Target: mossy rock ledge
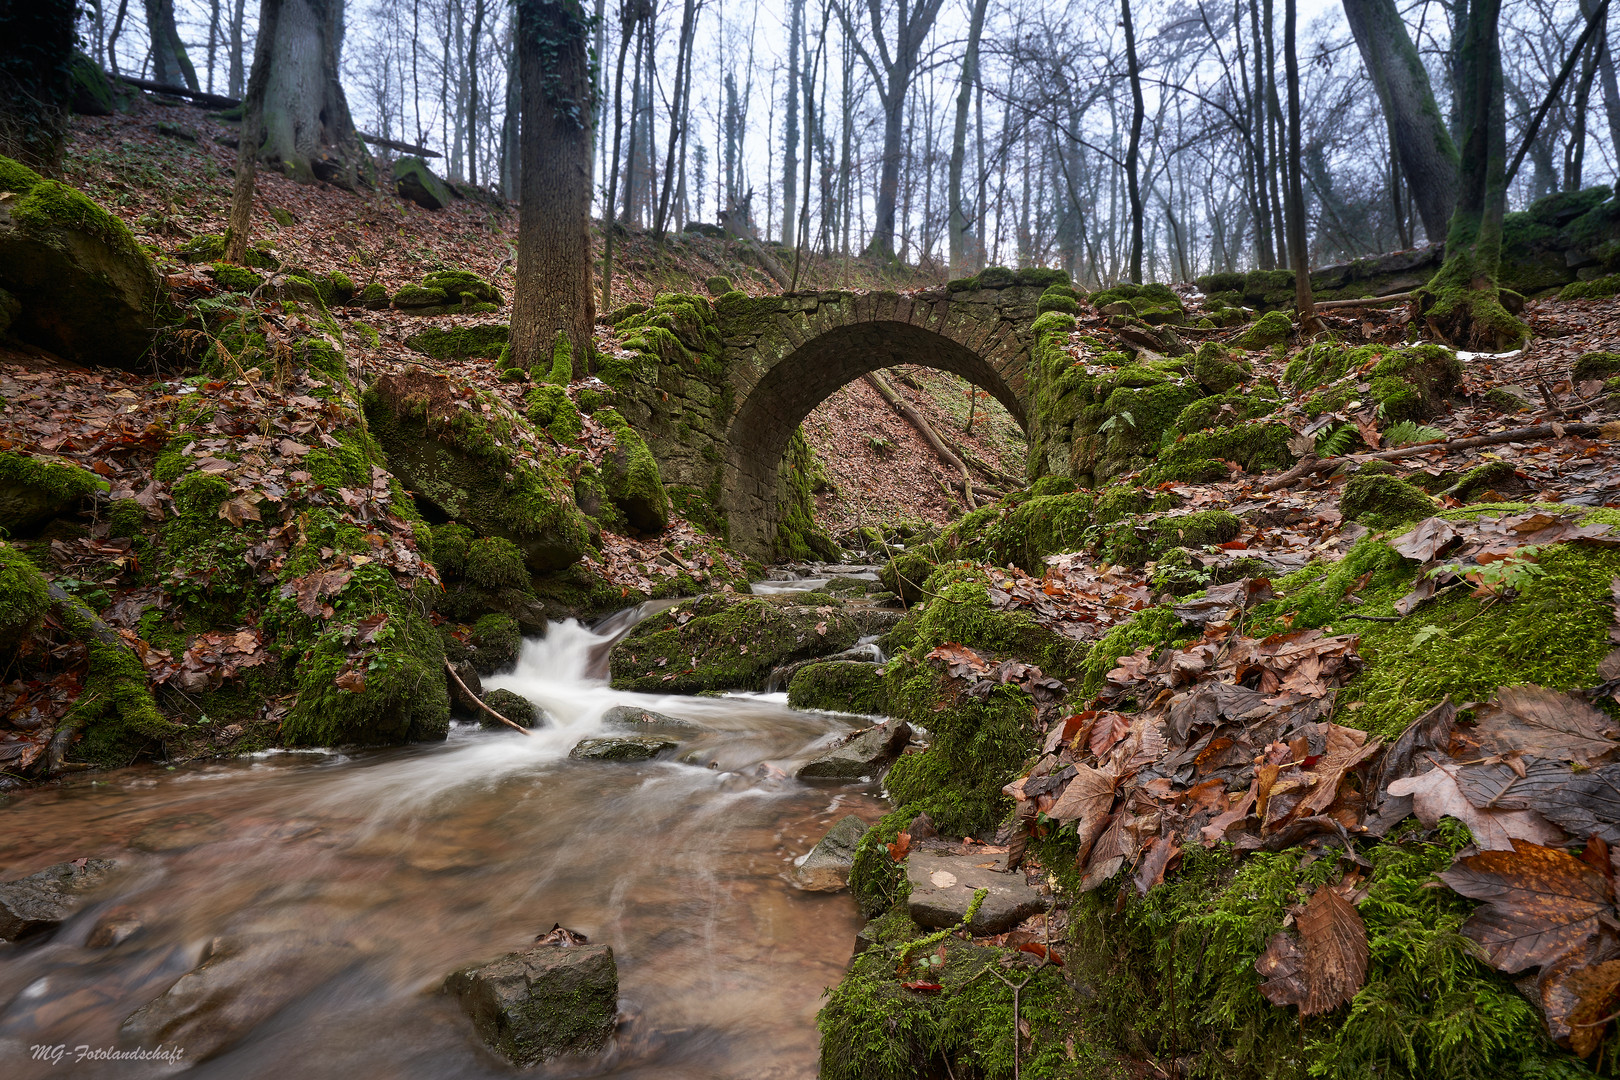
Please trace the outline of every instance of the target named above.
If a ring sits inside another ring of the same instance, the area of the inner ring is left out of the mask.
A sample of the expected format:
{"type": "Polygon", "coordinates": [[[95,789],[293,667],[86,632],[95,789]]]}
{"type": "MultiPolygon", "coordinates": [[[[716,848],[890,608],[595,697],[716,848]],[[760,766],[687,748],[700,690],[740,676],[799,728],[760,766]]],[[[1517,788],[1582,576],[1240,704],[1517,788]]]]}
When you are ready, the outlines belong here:
{"type": "Polygon", "coordinates": [[[712,594],[677,606],[640,624],[612,649],[610,665],[614,689],[667,693],[696,693],[708,690],[763,689],[773,667],[838,652],[851,646],[866,628],[853,614],[786,603],[772,598],[712,594]]]}
{"type": "Polygon", "coordinates": [[[16,196],[0,205],[0,286],[21,304],[10,332],[75,364],[133,369],[141,364],[149,349],[161,303],[161,282],[155,265],[123,223],[72,187],[44,178],[9,158],[0,157],[0,189],[16,196]]]}

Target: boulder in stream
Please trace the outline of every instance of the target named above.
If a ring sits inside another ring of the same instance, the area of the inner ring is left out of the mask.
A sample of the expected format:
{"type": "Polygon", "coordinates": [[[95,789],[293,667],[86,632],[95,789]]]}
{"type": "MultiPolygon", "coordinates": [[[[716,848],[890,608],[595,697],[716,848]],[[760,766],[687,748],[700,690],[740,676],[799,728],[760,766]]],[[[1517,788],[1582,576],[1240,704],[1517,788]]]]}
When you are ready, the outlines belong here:
{"type": "Polygon", "coordinates": [[[571,750],[570,757],[583,760],[606,761],[647,761],[665,751],[677,748],[678,743],[662,737],[647,735],[629,735],[625,736],[608,736],[583,739],[571,750]]]}
{"type": "Polygon", "coordinates": [[[979,936],[995,934],[1011,929],[1030,916],[1045,910],[1046,905],[1038,891],[1028,885],[1022,872],[1006,873],[970,856],[951,856],[914,852],[908,857],[906,871],[910,887],[908,903],[910,917],[921,927],[954,927],[966,916],[977,889],[988,891],[969,925],[970,933],[979,936]]]}
{"type": "Polygon", "coordinates": [[[801,766],[796,775],[801,779],[824,779],[853,780],[877,775],[901,754],[911,737],[912,729],[905,721],[889,720],[861,733],[801,766]]]}
{"type": "Polygon", "coordinates": [[[856,815],[848,815],[834,824],[822,840],[817,843],[794,870],[793,881],[799,888],[809,891],[837,891],[847,886],[849,875],[853,864],[856,847],[868,828],[867,824],[856,815]]]}
{"type": "Polygon", "coordinates": [[[281,932],[217,938],[211,942],[201,963],[174,983],[167,991],[129,1016],[120,1027],[120,1038],[126,1043],[145,1046],[169,1043],[184,1047],[187,1062],[199,1062],[223,1053],[280,1010],[308,996],[315,988],[358,960],[359,952],[347,943],[319,941],[281,932]]]}
{"type": "Polygon", "coordinates": [[[484,1042],[515,1065],[527,1066],[565,1055],[581,1056],[600,1052],[614,1031],[618,992],[617,968],[611,948],[604,945],[566,945],[546,944],[506,956],[487,965],[466,968],[448,976],[443,990],[458,998],[484,1042]]]}
{"type": "Polygon", "coordinates": [[[56,864],[29,876],[0,884],[0,940],[15,941],[53,930],[75,912],[86,901],[86,894],[103,883],[117,867],[116,861],[96,858],[56,864]]]}
{"type": "Polygon", "coordinates": [[[613,706],[601,716],[604,723],[617,724],[638,728],[660,727],[684,731],[697,731],[702,726],[691,721],[650,710],[629,706],[613,706]]]}

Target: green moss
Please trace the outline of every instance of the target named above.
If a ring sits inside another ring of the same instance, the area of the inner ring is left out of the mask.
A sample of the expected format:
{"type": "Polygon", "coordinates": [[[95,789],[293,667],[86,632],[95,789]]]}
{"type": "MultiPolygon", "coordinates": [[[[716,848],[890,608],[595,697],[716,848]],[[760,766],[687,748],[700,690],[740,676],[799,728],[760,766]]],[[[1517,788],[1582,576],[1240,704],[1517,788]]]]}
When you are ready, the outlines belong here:
{"type": "Polygon", "coordinates": [[[515,619],[503,613],[490,613],[479,618],[473,627],[473,638],[476,648],[469,660],[481,675],[487,675],[515,664],[522,645],[521,631],[515,619]]]}
{"type": "Polygon", "coordinates": [[[1432,418],[1442,410],[1446,396],[1454,392],[1461,378],[1461,363],[1451,350],[1439,345],[1423,344],[1394,351],[1378,362],[1371,370],[1371,397],[1378,403],[1380,417],[1391,423],[1432,418]]]}
{"type": "Polygon", "coordinates": [[[208,271],[208,275],[223,289],[227,291],[249,293],[258,288],[265,281],[262,276],[247,268],[224,262],[214,262],[208,271]]]}
{"type": "Polygon", "coordinates": [[[1571,368],[1571,380],[1577,383],[1596,380],[1604,380],[1620,374],[1620,352],[1604,351],[1595,351],[1582,354],[1574,362],[1571,368]]]}
{"type": "Polygon", "coordinates": [[[1128,621],[1111,628],[1093,647],[1087,658],[1082,674],[1082,694],[1092,697],[1101,690],[1108,672],[1116,666],[1120,657],[1128,655],[1148,646],[1166,645],[1194,636],[1168,605],[1145,608],[1128,621]]]}
{"type": "Polygon", "coordinates": [[[1244,382],[1252,372],[1252,364],[1245,360],[1233,360],[1224,348],[1215,342],[1203,342],[1193,354],[1192,375],[1200,385],[1211,394],[1222,394],[1244,382]]]}
{"type": "Polygon", "coordinates": [[[433,551],[433,561],[442,578],[460,577],[465,569],[468,549],[474,538],[473,531],[466,526],[453,521],[434,527],[432,531],[433,551]]]}
{"type": "Polygon", "coordinates": [[[712,296],[718,297],[733,291],[733,286],[730,279],[721,275],[715,275],[707,278],[705,282],[705,287],[712,296]]]}
{"type": "Polygon", "coordinates": [[[1583,281],[1576,281],[1564,286],[1559,293],[1559,299],[1565,301],[1587,299],[1604,299],[1620,294],[1620,273],[1583,281]]]}
{"type": "Polygon", "coordinates": [[[0,191],[7,191],[24,196],[45,179],[32,169],[8,157],[0,156],[0,191]]]}
{"type": "Polygon", "coordinates": [[[1418,488],[1395,477],[1362,471],[1350,478],[1340,496],[1340,510],[1345,520],[1361,522],[1375,528],[1391,528],[1429,516],[1438,508],[1436,502],[1418,488]]]}
{"type": "MultiPolygon", "coordinates": [[[[510,690],[502,688],[486,692],[483,698],[484,703],[505,718],[522,727],[531,728],[536,726],[540,718],[540,710],[528,699],[510,690]]],[[[497,720],[480,710],[477,716],[485,727],[502,727],[497,720]]]]}
{"type": "MultiPolygon", "coordinates": [[[[927,590],[936,595],[920,613],[916,622],[913,649],[924,653],[941,643],[954,642],[988,653],[1016,658],[1040,666],[1045,673],[1062,680],[1080,674],[1090,645],[1078,642],[1043,627],[1028,613],[1000,611],[992,607],[987,587],[992,577],[985,570],[962,563],[940,568],[927,582],[927,590]]],[[[933,729],[931,725],[919,715],[906,717],[933,729]]]]}
{"type": "Polygon", "coordinates": [[[1510,462],[1503,460],[1485,462],[1470,470],[1445,492],[1460,502],[1470,502],[1499,488],[1519,483],[1516,469],[1510,462]]]}
{"type": "Polygon", "coordinates": [[[549,370],[543,374],[530,373],[535,382],[545,383],[564,388],[572,381],[574,372],[572,343],[566,334],[559,330],[554,339],[549,370]]]}
{"type": "Polygon", "coordinates": [[[109,504],[106,511],[106,517],[109,527],[109,536],[115,538],[138,537],[144,530],[149,520],[145,507],[132,498],[116,500],[109,504]]]}
{"type": "Polygon", "coordinates": [[[506,324],[480,324],[453,328],[427,328],[404,339],[407,346],[439,360],[496,359],[509,340],[510,330],[506,324]]]}
{"type": "Polygon", "coordinates": [[[1267,416],[1276,411],[1283,404],[1270,384],[1261,384],[1246,390],[1198,399],[1187,406],[1175,420],[1172,430],[1180,436],[1211,428],[1227,428],[1239,423],[1267,416]]]}
{"type": "Polygon", "coordinates": [[[1079,305],[1074,297],[1066,295],[1053,294],[1050,290],[1041,296],[1037,304],[1037,312],[1041,314],[1054,311],[1074,315],[1078,313],[1079,305]]]}
{"type": "Polygon", "coordinates": [[[787,688],[788,702],[791,708],[877,715],[885,712],[884,685],[879,665],[854,661],[829,661],[807,665],[795,672],[787,688]]]}
{"type": "Polygon", "coordinates": [[[378,282],[370,282],[360,292],[358,297],[359,301],[369,307],[376,307],[386,304],[390,298],[385,286],[378,282]]]}
{"type": "Polygon", "coordinates": [[[563,385],[541,384],[533,387],[526,396],[527,416],[531,424],[547,431],[559,444],[575,444],[584,430],[579,410],[568,395],[563,385]]]}
{"type": "Polygon", "coordinates": [[[1292,319],[1284,312],[1272,311],[1264,315],[1234,341],[1237,346],[1250,351],[1262,350],[1287,341],[1293,331],[1292,319]]]}
{"type": "Polygon", "coordinates": [[[38,622],[50,606],[48,581],[23,553],[0,540],[0,657],[13,651],[18,643],[38,622]]]}
{"type": "Polygon", "coordinates": [[[927,553],[920,551],[906,551],[898,554],[884,565],[879,572],[879,581],[884,589],[900,597],[906,606],[916,605],[925,596],[924,585],[934,569],[934,561],[927,553]]]}
{"type": "Polygon", "coordinates": [[[1050,332],[1056,331],[1061,332],[1072,331],[1076,328],[1077,323],[1073,315],[1062,311],[1053,310],[1039,315],[1031,327],[1032,332],[1038,336],[1050,332]]]}
{"type": "Polygon", "coordinates": [[[941,536],[940,546],[958,555],[975,558],[998,565],[1013,564],[1037,576],[1045,573],[1045,560],[1048,555],[1083,550],[1094,522],[1093,513],[1097,497],[1093,492],[1080,492],[1033,497],[1005,506],[998,506],[975,522],[964,519],[941,536]]]}
{"type": "Polygon", "coordinates": [[[1287,446],[1293,432],[1286,425],[1261,420],[1236,424],[1228,428],[1190,433],[1161,451],[1156,465],[1145,477],[1155,482],[1207,482],[1224,478],[1228,471],[1223,462],[1235,462],[1246,471],[1256,473],[1271,468],[1284,468],[1294,463],[1295,457],[1287,446]]]}
{"type": "Polygon", "coordinates": [[[863,917],[874,918],[889,910],[909,892],[909,886],[902,867],[893,860],[888,848],[907,827],[920,810],[903,806],[881,818],[866,831],[858,843],[853,858],[849,880],[850,891],[863,917]]]}
{"type": "Polygon", "coordinates": [[[614,437],[616,447],[603,457],[600,468],[604,488],[631,526],[643,532],[660,533],[668,527],[670,503],[655,460],[645,442],[616,409],[599,410],[595,417],[614,437]]]}
{"type": "Polygon", "coordinates": [[[830,485],[825,469],[804,437],[802,428],[795,428],[777,473],[777,509],[780,517],[772,545],[772,555],[778,561],[838,561],[840,551],[816,520],[815,492],[830,485]]]}
{"type": "Polygon", "coordinates": [[[85,499],[109,489],[108,483],[88,470],[65,461],[29,456],[12,451],[2,451],[0,455],[0,535],[14,536],[31,531],[85,499]]]}
{"type": "Polygon", "coordinates": [[[108,767],[129,764],[137,755],[178,734],[176,726],[162,717],[148,688],[147,672],[131,649],[99,640],[87,609],[76,603],[58,605],[58,613],[67,632],[86,646],[89,664],[83,687],[60,726],[83,733],[71,752],[78,761],[108,767]]]}
{"type": "Polygon", "coordinates": [[[485,537],[474,540],[468,545],[463,574],[469,580],[482,587],[495,588],[506,586],[523,588],[529,584],[529,577],[521,553],[513,542],[501,537],[485,537]]]}

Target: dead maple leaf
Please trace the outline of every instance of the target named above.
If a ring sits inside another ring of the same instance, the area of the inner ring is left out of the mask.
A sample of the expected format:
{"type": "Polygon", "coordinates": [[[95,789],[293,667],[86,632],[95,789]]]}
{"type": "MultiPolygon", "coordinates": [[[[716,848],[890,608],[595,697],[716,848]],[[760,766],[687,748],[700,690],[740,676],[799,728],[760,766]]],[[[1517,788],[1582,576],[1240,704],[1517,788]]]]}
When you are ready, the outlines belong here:
{"type": "Polygon", "coordinates": [[[1492,702],[1476,709],[1477,728],[1474,733],[1482,748],[1495,753],[1515,753],[1592,765],[1620,746],[1611,736],[1615,724],[1608,716],[1587,703],[1568,694],[1532,685],[1501,687],[1492,702]]]}
{"type": "Polygon", "coordinates": [[[1412,798],[1412,811],[1426,827],[1434,828],[1442,817],[1451,816],[1467,825],[1477,845],[1485,851],[1510,851],[1516,840],[1554,844],[1563,838],[1563,833],[1535,811],[1481,809],[1468,800],[1459,783],[1457,764],[1449,759],[1433,758],[1434,768],[1424,774],[1404,778],[1389,784],[1387,791],[1391,796],[1412,798]]]}

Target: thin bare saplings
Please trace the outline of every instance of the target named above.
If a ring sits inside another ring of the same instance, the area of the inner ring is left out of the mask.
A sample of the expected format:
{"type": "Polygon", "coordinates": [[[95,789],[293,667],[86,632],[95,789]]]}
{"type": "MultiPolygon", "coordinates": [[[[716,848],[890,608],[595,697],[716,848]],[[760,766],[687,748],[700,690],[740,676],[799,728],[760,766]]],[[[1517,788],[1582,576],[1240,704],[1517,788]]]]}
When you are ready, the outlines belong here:
{"type": "Polygon", "coordinates": [[[1121,0],[1121,18],[1125,39],[1128,77],[1132,99],[1131,125],[1125,165],[1130,215],[1129,275],[1132,282],[1140,283],[1143,279],[1143,246],[1144,210],[1140,187],[1139,166],[1141,134],[1145,111],[1133,20],[1129,0],[1121,0]]]}
{"type": "MultiPolygon", "coordinates": [[[[952,276],[965,277],[973,273],[968,261],[969,223],[963,205],[963,175],[965,162],[968,119],[973,90],[978,80],[979,49],[988,0],[974,0],[957,95],[951,155],[949,166],[948,196],[949,259],[952,276]]],[[[982,203],[976,210],[976,215],[983,216],[982,203]]]]}
{"type": "Polygon", "coordinates": [[[604,310],[612,306],[611,290],[616,234],[618,230],[615,203],[622,159],[624,127],[623,95],[624,71],[629,48],[639,26],[645,20],[650,20],[652,13],[651,0],[621,0],[619,7],[620,30],[614,89],[614,134],[609,181],[603,191],[604,207],[603,213],[604,253],[602,262],[601,303],[604,310]]]}
{"type": "Polygon", "coordinates": [[[1288,102],[1288,125],[1286,227],[1290,266],[1294,274],[1296,307],[1302,331],[1307,334],[1315,334],[1322,328],[1314,310],[1306,230],[1307,226],[1303,186],[1301,114],[1299,90],[1299,70],[1296,44],[1297,0],[1285,0],[1285,20],[1284,45],[1288,102]]]}
{"type": "Polygon", "coordinates": [[[578,0],[518,0],[516,7],[520,82],[520,206],[515,285],[511,326],[511,361],[525,371],[540,366],[549,371],[565,351],[581,367],[589,361],[595,316],[589,234],[592,170],[591,152],[596,80],[589,43],[594,21],[578,0]]]}

